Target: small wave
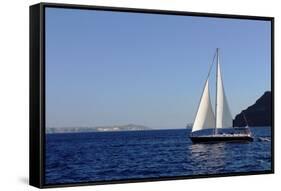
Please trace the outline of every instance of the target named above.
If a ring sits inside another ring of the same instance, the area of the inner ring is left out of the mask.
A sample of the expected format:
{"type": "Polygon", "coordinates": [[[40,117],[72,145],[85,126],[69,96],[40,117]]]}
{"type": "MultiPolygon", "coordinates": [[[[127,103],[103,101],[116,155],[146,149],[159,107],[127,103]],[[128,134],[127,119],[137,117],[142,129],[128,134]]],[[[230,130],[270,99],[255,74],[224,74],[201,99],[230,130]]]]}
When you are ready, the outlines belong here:
{"type": "Polygon", "coordinates": [[[270,142],[272,140],[269,138],[264,137],[260,137],[259,136],[258,141],[263,142],[270,142]]]}

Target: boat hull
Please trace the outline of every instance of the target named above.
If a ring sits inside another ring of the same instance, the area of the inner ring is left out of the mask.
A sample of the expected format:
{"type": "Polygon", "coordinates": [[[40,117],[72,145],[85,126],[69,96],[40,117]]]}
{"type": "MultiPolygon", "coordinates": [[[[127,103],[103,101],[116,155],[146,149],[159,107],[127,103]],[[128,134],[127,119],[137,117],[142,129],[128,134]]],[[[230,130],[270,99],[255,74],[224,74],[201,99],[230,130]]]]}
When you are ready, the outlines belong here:
{"type": "Polygon", "coordinates": [[[253,140],[254,139],[250,136],[246,136],[247,135],[243,136],[191,136],[190,139],[191,139],[193,143],[204,142],[219,142],[236,141],[245,141],[252,142],[253,140]]]}

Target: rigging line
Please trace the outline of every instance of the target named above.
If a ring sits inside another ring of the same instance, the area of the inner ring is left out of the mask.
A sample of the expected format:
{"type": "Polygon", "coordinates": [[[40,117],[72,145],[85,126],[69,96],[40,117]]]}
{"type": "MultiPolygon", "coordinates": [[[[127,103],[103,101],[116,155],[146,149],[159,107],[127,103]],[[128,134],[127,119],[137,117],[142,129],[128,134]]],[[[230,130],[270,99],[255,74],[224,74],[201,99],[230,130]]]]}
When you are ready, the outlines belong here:
{"type": "Polygon", "coordinates": [[[245,116],[244,111],[242,111],[243,116],[246,123],[246,129],[247,127],[246,131],[251,137],[251,132],[248,127],[247,129],[248,126],[249,128],[248,122],[245,116]]]}
{"type": "Polygon", "coordinates": [[[217,134],[217,92],[218,90],[217,85],[218,81],[217,83],[218,79],[218,68],[219,70],[218,66],[219,58],[218,52],[219,50],[217,47],[216,51],[216,55],[215,53],[216,57],[216,90],[215,105],[215,125],[214,129],[213,134],[217,134]]]}
{"type": "Polygon", "coordinates": [[[213,57],[212,63],[210,65],[207,77],[208,80],[208,76],[209,77],[214,64],[217,52],[216,51],[213,57]]]}
{"type": "Polygon", "coordinates": [[[244,113],[244,111],[242,111],[243,116],[246,123],[246,126],[248,126],[248,123],[244,113]]]}

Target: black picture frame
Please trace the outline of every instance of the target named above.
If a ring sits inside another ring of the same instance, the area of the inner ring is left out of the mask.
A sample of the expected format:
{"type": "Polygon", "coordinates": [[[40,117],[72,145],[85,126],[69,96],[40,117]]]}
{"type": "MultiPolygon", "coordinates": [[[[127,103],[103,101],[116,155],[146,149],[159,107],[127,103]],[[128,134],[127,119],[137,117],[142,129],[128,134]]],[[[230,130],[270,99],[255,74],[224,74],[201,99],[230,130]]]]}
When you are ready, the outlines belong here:
{"type": "Polygon", "coordinates": [[[63,187],[70,186],[96,185],[105,184],[125,183],[138,182],[156,181],[200,178],[215,177],[238,176],[245,175],[268,174],[274,173],[274,18],[272,17],[251,16],[245,15],[220,14],[177,11],[146,9],[142,9],[118,7],[109,7],[82,5],[64,4],[48,3],[41,3],[30,6],[30,88],[30,108],[29,151],[29,184],[36,187],[41,188],[63,187]],[[44,170],[45,158],[45,7],[63,8],[94,10],[140,13],[148,13],[164,15],[172,15],[193,16],[204,17],[227,18],[240,19],[271,21],[271,85],[272,97],[271,101],[272,111],[272,134],[271,151],[272,155],[271,160],[271,170],[259,172],[231,173],[204,175],[196,175],[172,177],[150,178],[128,180],[108,181],[62,184],[46,185],[44,180],[45,178],[44,170]]]}

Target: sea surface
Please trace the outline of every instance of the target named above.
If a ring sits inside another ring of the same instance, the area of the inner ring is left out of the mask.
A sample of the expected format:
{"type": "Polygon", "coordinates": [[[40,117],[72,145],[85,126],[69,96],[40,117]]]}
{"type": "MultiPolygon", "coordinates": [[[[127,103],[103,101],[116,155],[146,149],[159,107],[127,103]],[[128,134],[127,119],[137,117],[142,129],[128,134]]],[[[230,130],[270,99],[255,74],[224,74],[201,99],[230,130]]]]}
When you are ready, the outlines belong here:
{"type": "Polygon", "coordinates": [[[181,176],[231,173],[238,172],[255,172],[269,170],[271,169],[271,127],[257,127],[251,129],[254,136],[254,141],[245,143],[239,142],[226,142],[207,144],[193,144],[188,137],[191,129],[161,130],[139,131],[114,132],[74,133],[52,134],[46,134],[45,184],[74,183],[117,180],[121,180],[181,176]]]}

